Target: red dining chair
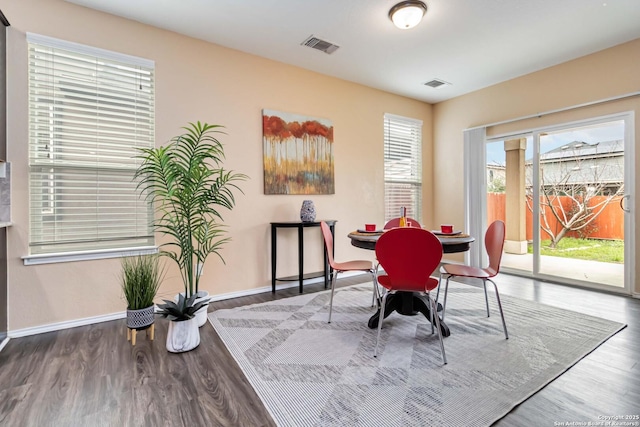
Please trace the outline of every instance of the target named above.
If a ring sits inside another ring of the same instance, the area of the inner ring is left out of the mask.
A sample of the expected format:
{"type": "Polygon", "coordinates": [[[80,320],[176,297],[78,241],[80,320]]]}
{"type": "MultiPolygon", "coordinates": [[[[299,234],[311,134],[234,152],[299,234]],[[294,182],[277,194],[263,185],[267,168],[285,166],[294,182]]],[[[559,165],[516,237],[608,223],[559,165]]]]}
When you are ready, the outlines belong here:
{"type": "Polygon", "coordinates": [[[333,296],[334,298],[335,283],[338,273],[350,271],[363,271],[371,274],[374,288],[374,300],[377,299],[378,288],[376,282],[376,269],[371,261],[363,260],[355,260],[343,262],[335,262],[333,255],[333,236],[327,222],[321,221],[321,228],[330,267],[334,270],[331,281],[331,292],[329,312],[328,323],[331,323],[333,296]]]}
{"type": "MultiPolygon", "coordinates": [[[[387,222],[385,224],[383,228],[384,230],[388,230],[394,228],[398,228],[400,225],[400,217],[396,217],[398,218],[393,218],[387,222]]],[[[419,222],[412,218],[406,217],[407,222],[411,225],[409,227],[422,228],[419,222]]],[[[378,268],[379,264],[378,262],[376,265],[376,269],[378,268]]]]}
{"type": "Polygon", "coordinates": [[[379,284],[385,289],[380,306],[380,315],[378,321],[378,330],[374,354],[376,358],[380,338],[386,303],[388,296],[398,292],[418,292],[426,294],[429,305],[430,319],[433,333],[435,324],[438,334],[443,362],[447,364],[441,328],[435,300],[430,297],[430,292],[437,287],[439,283],[437,279],[430,276],[438,266],[442,258],[443,252],[441,243],[436,236],[427,230],[413,227],[391,229],[383,234],[377,241],[375,250],[377,259],[384,270],[385,274],[377,277],[379,284]]]}
{"type": "MultiPolygon", "coordinates": [[[[387,230],[393,228],[399,227],[400,218],[398,217],[399,218],[394,218],[390,220],[384,225],[383,229],[387,230]]],[[[411,224],[410,226],[412,227],[421,228],[421,226],[419,222],[412,218],[407,217],[406,220],[411,224]]]]}
{"type": "Polygon", "coordinates": [[[449,280],[453,277],[464,277],[481,279],[483,283],[487,313],[487,317],[490,317],[490,313],[486,285],[487,280],[493,284],[495,291],[498,305],[501,315],[505,338],[508,339],[508,333],[500,298],[496,283],[491,279],[496,276],[499,272],[505,237],[505,225],[503,221],[495,220],[488,228],[485,234],[485,246],[489,260],[489,266],[485,268],[474,267],[465,265],[451,264],[446,264],[441,267],[441,279],[446,275],[446,281],[444,291],[444,297],[442,307],[442,318],[444,321],[447,299],[447,295],[449,280]]]}

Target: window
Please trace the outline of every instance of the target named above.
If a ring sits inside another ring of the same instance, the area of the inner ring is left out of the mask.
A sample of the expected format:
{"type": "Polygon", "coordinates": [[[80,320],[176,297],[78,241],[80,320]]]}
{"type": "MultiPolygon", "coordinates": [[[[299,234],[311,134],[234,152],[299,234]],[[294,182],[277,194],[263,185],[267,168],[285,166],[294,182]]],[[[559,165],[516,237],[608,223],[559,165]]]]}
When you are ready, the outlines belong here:
{"type": "Polygon", "coordinates": [[[30,255],[108,252],[146,248],[154,244],[151,207],[137,191],[133,176],[139,162],[135,157],[139,147],[151,147],[154,143],[154,65],[151,61],[28,33],[29,53],[29,121],[30,255]]]}
{"type": "Polygon", "coordinates": [[[385,191],[385,222],[400,215],[400,207],[406,207],[408,216],[422,223],[422,168],[421,164],[422,156],[422,121],[388,114],[384,115],[384,169],[385,191]]]}

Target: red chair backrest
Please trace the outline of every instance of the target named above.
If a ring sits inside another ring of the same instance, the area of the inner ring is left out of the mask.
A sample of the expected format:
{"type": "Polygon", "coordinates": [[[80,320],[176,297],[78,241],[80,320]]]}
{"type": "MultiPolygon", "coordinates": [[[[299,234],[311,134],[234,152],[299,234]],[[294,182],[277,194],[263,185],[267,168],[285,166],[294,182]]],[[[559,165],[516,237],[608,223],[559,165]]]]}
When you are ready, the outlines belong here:
{"type": "Polygon", "coordinates": [[[429,278],[439,265],[443,255],[442,245],[436,236],[427,230],[411,227],[395,228],[385,232],[378,240],[375,247],[376,257],[388,276],[391,283],[396,290],[405,287],[414,288],[426,285],[429,278]]]}
{"type": "MultiPolygon", "coordinates": [[[[398,218],[394,218],[388,221],[384,226],[385,230],[393,228],[399,227],[399,223],[400,219],[398,216],[398,218]]],[[[408,217],[405,219],[411,223],[411,227],[421,228],[421,226],[419,222],[414,219],[408,217]]]]}
{"type": "Polygon", "coordinates": [[[324,242],[327,253],[329,264],[334,269],[335,263],[333,256],[333,236],[330,229],[329,225],[325,222],[321,220],[321,228],[324,242]]]}
{"type": "Polygon", "coordinates": [[[486,270],[493,276],[497,275],[499,271],[505,238],[505,223],[500,220],[495,220],[488,228],[485,234],[485,246],[489,260],[489,265],[486,270]]]}

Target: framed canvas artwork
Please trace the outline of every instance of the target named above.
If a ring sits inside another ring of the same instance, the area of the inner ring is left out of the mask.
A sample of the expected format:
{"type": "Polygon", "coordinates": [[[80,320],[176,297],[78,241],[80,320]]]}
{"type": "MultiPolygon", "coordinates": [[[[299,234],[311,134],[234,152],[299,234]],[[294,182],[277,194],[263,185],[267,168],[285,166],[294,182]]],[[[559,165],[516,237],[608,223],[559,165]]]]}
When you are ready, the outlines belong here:
{"type": "Polygon", "coordinates": [[[264,170],[264,194],[289,194],[293,195],[310,194],[334,194],[333,126],[331,120],[309,117],[288,113],[263,109],[263,148],[264,170]]]}

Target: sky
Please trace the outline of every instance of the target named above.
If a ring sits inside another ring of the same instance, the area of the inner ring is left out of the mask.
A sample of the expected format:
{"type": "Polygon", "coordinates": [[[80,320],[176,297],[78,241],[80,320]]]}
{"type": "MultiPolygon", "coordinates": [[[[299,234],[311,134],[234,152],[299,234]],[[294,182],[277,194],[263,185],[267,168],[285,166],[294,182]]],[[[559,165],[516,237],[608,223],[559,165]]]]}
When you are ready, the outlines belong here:
{"type": "MultiPolygon", "coordinates": [[[[618,120],[612,122],[602,123],[597,125],[587,126],[557,131],[541,137],[541,153],[544,153],[570,142],[577,141],[592,143],[615,140],[622,140],[624,137],[624,121],[618,120]]],[[[503,141],[487,143],[486,156],[487,164],[505,164],[505,154],[503,141]]],[[[527,136],[527,147],[525,151],[525,159],[532,159],[533,153],[532,136],[527,136]]]]}

